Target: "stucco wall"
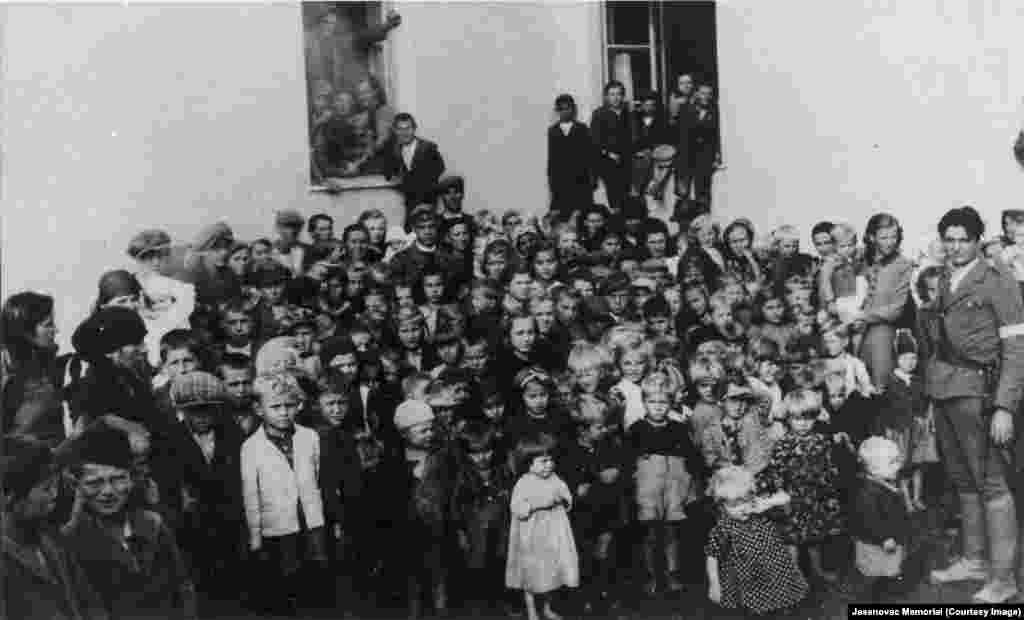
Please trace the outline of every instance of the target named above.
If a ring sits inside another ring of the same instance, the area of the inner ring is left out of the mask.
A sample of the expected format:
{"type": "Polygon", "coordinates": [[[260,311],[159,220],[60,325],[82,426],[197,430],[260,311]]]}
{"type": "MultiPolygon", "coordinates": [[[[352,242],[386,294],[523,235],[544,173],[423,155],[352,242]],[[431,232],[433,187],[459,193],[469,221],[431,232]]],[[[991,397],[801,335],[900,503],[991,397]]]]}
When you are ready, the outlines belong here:
{"type": "Polygon", "coordinates": [[[1024,119],[1022,108],[1024,56],[1024,6],[1011,2],[934,1],[782,2],[731,0],[718,3],[718,32],[724,148],[727,168],[720,176],[716,204],[723,215],[748,215],[764,229],[782,222],[798,224],[806,233],[814,222],[827,218],[844,219],[861,227],[872,213],[884,209],[900,216],[912,242],[932,231],[943,210],[966,203],[975,205],[995,228],[1001,208],[1020,207],[1024,186],[1024,175],[1011,155],[1012,142],[1024,119]]]}
{"type": "MultiPolygon", "coordinates": [[[[326,209],[347,220],[367,205],[367,196],[309,194],[302,28],[299,4],[255,4],[5,5],[3,25],[3,294],[29,288],[56,294],[62,343],[87,312],[100,273],[129,263],[122,251],[133,234],[144,227],[163,227],[177,240],[187,241],[202,224],[226,218],[242,239],[268,234],[274,210],[293,206],[308,215],[326,209]]],[[[544,134],[556,90],[578,93],[587,113],[600,88],[599,5],[582,3],[512,4],[402,4],[398,6],[405,20],[389,44],[397,106],[418,116],[423,134],[439,142],[451,169],[470,176],[468,204],[474,207],[544,209],[544,134]]]]}

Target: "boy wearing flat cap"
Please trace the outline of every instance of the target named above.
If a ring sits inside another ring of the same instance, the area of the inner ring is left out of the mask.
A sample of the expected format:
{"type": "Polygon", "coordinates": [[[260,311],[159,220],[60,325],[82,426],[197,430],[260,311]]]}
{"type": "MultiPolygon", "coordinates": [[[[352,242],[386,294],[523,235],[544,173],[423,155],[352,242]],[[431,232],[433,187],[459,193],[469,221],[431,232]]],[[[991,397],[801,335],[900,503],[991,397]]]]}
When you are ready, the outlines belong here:
{"type": "Polygon", "coordinates": [[[61,619],[74,620],[106,619],[107,614],[76,558],[69,550],[58,532],[52,531],[48,519],[56,506],[59,478],[53,455],[44,443],[25,438],[9,437],[4,440],[3,457],[0,461],[0,478],[3,482],[3,513],[0,519],[1,552],[3,567],[3,598],[0,602],[0,618],[39,620],[61,619]]]}
{"type": "Polygon", "coordinates": [[[103,424],[90,426],[69,448],[69,459],[76,484],[76,502],[81,508],[64,530],[68,544],[78,557],[87,576],[99,595],[111,618],[173,618],[192,619],[197,617],[195,588],[171,530],[157,513],[129,506],[136,480],[133,474],[133,456],[127,439],[124,434],[103,424]]]}
{"type": "Polygon", "coordinates": [[[175,450],[181,468],[183,517],[179,532],[179,543],[190,559],[197,584],[202,591],[209,593],[227,592],[230,585],[231,573],[241,555],[245,532],[241,485],[240,453],[242,442],[241,431],[227,413],[228,393],[221,381],[209,373],[194,371],[175,378],[170,388],[170,396],[180,422],[176,425],[175,450]]]}

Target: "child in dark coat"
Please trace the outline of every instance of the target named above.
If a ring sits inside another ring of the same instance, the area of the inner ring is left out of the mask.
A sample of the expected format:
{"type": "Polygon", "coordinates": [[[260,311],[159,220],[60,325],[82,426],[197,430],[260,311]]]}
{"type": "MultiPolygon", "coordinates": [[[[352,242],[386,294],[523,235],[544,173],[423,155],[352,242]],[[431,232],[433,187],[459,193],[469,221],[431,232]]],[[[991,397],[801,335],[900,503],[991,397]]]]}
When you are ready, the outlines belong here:
{"type": "Polygon", "coordinates": [[[581,554],[581,568],[585,609],[591,609],[599,602],[617,606],[615,570],[616,556],[614,546],[629,518],[630,507],[628,501],[630,474],[629,459],[622,442],[614,409],[604,408],[602,417],[582,419],[580,423],[577,440],[568,446],[559,467],[565,480],[576,499],[576,506],[570,517],[581,554]]]}
{"type": "Polygon", "coordinates": [[[456,446],[453,497],[453,525],[467,571],[467,583],[473,587],[464,596],[470,600],[475,616],[481,615],[487,605],[500,600],[504,594],[504,573],[509,523],[508,509],[513,481],[512,471],[496,451],[496,431],[487,421],[473,420],[465,424],[460,432],[456,446]]]}
{"type": "Polygon", "coordinates": [[[896,443],[881,437],[871,437],[863,442],[859,449],[859,457],[864,466],[865,474],[858,489],[851,517],[850,532],[854,540],[856,568],[861,576],[867,580],[872,601],[878,601],[886,589],[902,579],[906,548],[911,530],[911,523],[899,483],[904,457],[896,443]]]}

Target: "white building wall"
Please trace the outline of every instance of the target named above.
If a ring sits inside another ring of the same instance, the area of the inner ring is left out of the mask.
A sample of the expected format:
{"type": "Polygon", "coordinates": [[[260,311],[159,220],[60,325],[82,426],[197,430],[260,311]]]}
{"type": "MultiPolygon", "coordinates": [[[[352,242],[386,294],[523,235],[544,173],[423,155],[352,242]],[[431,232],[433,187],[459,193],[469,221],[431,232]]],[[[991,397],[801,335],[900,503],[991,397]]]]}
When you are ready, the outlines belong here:
{"type": "MultiPolygon", "coordinates": [[[[309,193],[301,19],[298,4],[9,5],[3,6],[3,148],[2,185],[3,296],[26,287],[56,294],[63,341],[85,314],[101,271],[127,264],[122,248],[139,228],[159,226],[185,241],[204,223],[227,218],[242,239],[268,234],[273,210],[293,206],[308,214],[329,209],[354,216],[366,197],[350,194],[334,199],[309,193]]],[[[748,215],[762,228],[790,221],[806,230],[820,218],[844,218],[860,224],[881,208],[899,214],[913,239],[929,231],[943,209],[968,201],[993,220],[1001,208],[1020,206],[1022,174],[1009,150],[1024,116],[1020,108],[1024,55],[1024,8],[1015,3],[924,0],[809,3],[725,0],[718,7],[721,100],[726,170],[718,176],[716,210],[725,216],[748,215]]],[[[554,95],[565,90],[578,96],[584,119],[598,102],[602,83],[601,4],[593,2],[401,4],[404,21],[389,41],[397,106],[417,114],[423,135],[439,141],[451,169],[468,176],[469,208],[544,210],[546,204],[544,135],[554,95]]]]}
{"type": "Polygon", "coordinates": [[[872,213],[885,210],[901,217],[911,243],[931,232],[944,210],[967,203],[976,206],[996,230],[1000,209],[1023,206],[1024,174],[1011,155],[1012,143],[1024,119],[1021,103],[1024,92],[1024,4],[1007,1],[942,0],[827,2],[728,0],[719,3],[717,17],[724,151],[727,168],[719,178],[716,207],[725,216],[747,215],[764,229],[786,221],[800,226],[806,234],[815,222],[827,218],[843,219],[862,228],[872,213]]]}
{"type": "MultiPolygon", "coordinates": [[[[269,234],[274,210],[293,206],[308,215],[325,209],[339,214],[345,223],[367,205],[367,194],[345,194],[333,198],[308,192],[308,155],[301,15],[297,3],[220,4],[3,5],[3,46],[2,295],[29,288],[57,295],[60,339],[66,344],[74,327],[87,313],[101,272],[129,264],[123,252],[133,234],[144,227],[163,227],[178,241],[188,241],[202,224],[226,218],[242,239],[269,234]]],[[[398,106],[417,115],[423,134],[439,142],[450,168],[470,176],[468,205],[502,210],[516,206],[536,211],[546,208],[544,132],[557,90],[578,93],[587,114],[600,89],[599,5],[590,3],[401,4],[397,7],[405,18],[390,42],[398,106]]]]}

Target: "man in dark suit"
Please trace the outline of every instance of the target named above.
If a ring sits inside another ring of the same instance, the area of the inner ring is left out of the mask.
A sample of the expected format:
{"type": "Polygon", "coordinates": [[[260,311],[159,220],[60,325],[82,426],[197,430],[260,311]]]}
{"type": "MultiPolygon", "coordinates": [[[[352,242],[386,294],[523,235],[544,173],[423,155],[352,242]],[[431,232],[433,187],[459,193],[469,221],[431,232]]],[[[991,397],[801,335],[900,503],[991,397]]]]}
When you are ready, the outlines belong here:
{"type": "Polygon", "coordinates": [[[934,400],[936,430],[945,469],[961,500],[962,558],[947,568],[931,572],[933,581],[942,583],[982,579],[987,584],[973,596],[976,603],[1001,604],[1017,596],[1018,527],[1013,486],[1021,466],[1020,404],[1024,393],[1024,307],[1015,280],[1001,267],[991,266],[979,252],[985,225],[977,212],[969,206],[948,211],[937,227],[943,240],[951,270],[940,279],[938,341],[924,372],[927,395],[934,400]]]}
{"type": "Polygon", "coordinates": [[[621,82],[611,81],[604,88],[605,104],[593,112],[590,125],[591,134],[598,153],[596,168],[598,174],[605,185],[609,206],[616,217],[620,217],[629,190],[632,150],[631,121],[624,102],[625,88],[621,82]]]}
{"type": "Polygon", "coordinates": [[[408,216],[417,205],[424,204],[432,204],[435,196],[435,188],[440,176],[445,172],[445,164],[436,144],[428,140],[416,137],[417,124],[413,116],[407,113],[396,114],[393,123],[393,138],[386,144],[378,155],[377,167],[388,177],[399,179],[399,188],[405,198],[408,225],[408,216]]]}
{"type": "Polygon", "coordinates": [[[572,213],[592,203],[594,184],[594,147],[589,130],[585,124],[577,121],[577,108],[572,95],[562,94],[555,99],[555,110],[560,120],[549,128],[547,133],[548,149],[547,176],[551,195],[550,210],[557,215],[560,221],[567,221],[572,213]]]}

